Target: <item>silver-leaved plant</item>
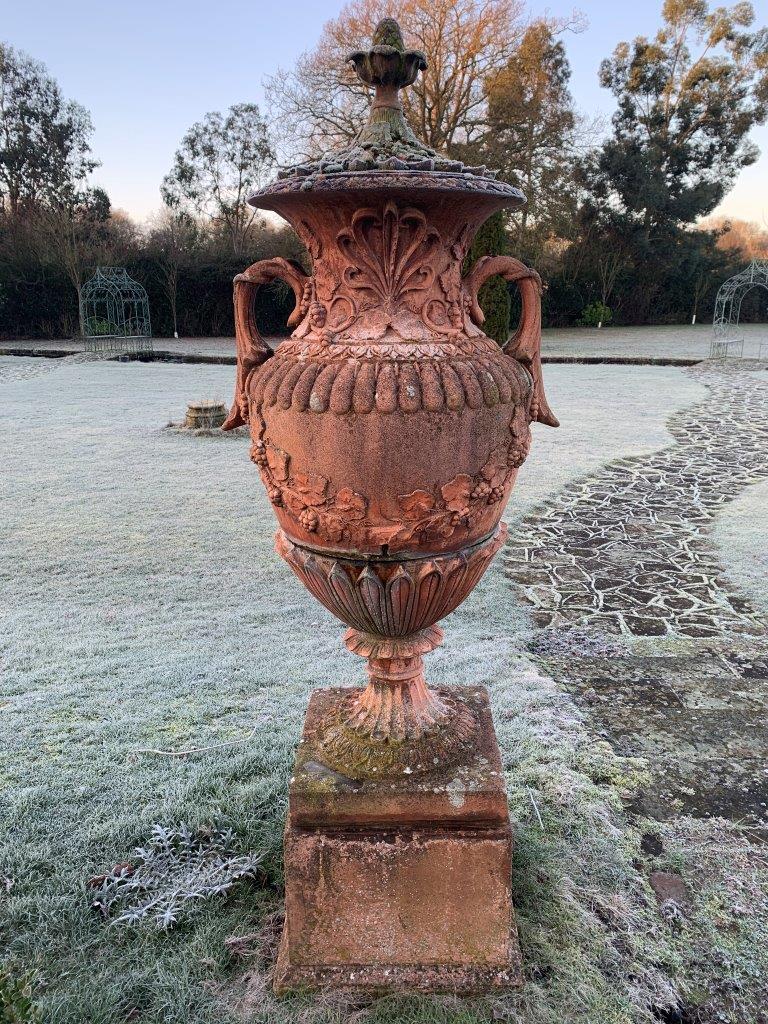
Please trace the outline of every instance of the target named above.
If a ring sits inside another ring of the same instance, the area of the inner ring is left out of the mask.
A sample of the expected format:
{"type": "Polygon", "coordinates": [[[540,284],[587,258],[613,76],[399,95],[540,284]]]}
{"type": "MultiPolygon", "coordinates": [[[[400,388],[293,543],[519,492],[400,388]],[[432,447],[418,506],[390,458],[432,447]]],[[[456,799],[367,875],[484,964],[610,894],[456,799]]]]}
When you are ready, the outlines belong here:
{"type": "Polygon", "coordinates": [[[114,923],[135,924],[149,923],[167,930],[202,909],[205,900],[228,893],[238,881],[256,876],[264,854],[238,853],[236,835],[229,829],[203,829],[193,832],[185,824],[167,828],[156,824],[146,846],[136,848],[133,860],[117,866],[104,876],[91,881],[100,887],[92,905],[114,923]]]}

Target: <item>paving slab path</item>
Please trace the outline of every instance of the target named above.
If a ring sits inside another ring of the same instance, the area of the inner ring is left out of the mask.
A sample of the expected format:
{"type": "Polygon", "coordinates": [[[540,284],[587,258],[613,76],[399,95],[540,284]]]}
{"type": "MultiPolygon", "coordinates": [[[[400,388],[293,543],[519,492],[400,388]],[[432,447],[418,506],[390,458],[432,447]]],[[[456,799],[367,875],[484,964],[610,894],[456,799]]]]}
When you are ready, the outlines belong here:
{"type": "Polygon", "coordinates": [[[569,486],[521,522],[506,554],[506,571],[519,596],[532,607],[533,624],[546,631],[538,647],[563,685],[582,696],[606,734],[624,753],[647,757],[656,781],[642,799],[642,810],[661,818],[682,811],[698,815],[722,815],[756,824],[765,822],[768,808],[768,622],[729,577],[709,533],[718,511],[748,486],[768,477],[768,375],[765,362],[737,362],[704,362],[687,371],[708,388],[707,399],[674,415],[667,425],[677,443],[654,454],[617,460],[569,486]]]}
{"type": "Polygon", "coordinates": [[[704,530],[722,506],[749,485],[768,478],[768,375],[759,371],[764,364],[706,362],[687,371],[710,390],[706,400],[675,415],[667,426],[678,443],[658,453],[612,462],[597,473],[565,487],[547,506],[523,521],[507,551],[508,574],[537,610],[533,618],[538,626],[577,624],[594,626],[609,632],[648,636],[676,632],[695,637],[763,634],[766,624],[743,597],[733,594],[715,548],[704,530]]]}
{"type": "Polygon", "coordinates": [[[768,375],[765,362],[742,362],[703,362],[687,372],[708,388],[708,397],[675,415],[667,425],[677,443],[651,455],[618,460],[567,486],[544,507],[523,518],[507,551],[506,571],[519,597],[530,605],[533,624],[544,631],[531,642],[563,686],[580,695],[605,736],[624,754],[646,758],[654,778],[639,800],[637,810],[662,819],[682,812],[700,816],[724,816],[756,826],[768,825],[768,622],[733,584],[708,533],[719,510],[748,486],[768,477],[768,375]]]}

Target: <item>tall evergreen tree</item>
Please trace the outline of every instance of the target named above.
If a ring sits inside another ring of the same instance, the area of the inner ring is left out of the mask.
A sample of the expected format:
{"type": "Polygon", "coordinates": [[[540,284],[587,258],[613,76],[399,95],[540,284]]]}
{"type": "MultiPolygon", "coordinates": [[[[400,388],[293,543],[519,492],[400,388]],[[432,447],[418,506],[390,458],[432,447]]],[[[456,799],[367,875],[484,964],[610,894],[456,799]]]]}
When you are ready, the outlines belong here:
{"type": "MultiPolygon", "coordinates": [[[[503,278],[496,276],[485,282],[479,291],[478,300],[485,317],[482,329],[487,336],[502,344],[508,340],[511,305],[508,284],[503,278]]],[[[482,257],[489,255],[504,255],[509,251],[503,210],[491,216],[479,230],[471,246],[465,262],[467,271],[482,257]]]]}
{"type": "Polygon", "coordinates": [[[706,0],[665,0],[662,27],[652,41],[640,36],[631,44],[621,43],[600,68],[600,83],[614,93],[619,105],[613,120],[613,133],[590,163],[589,174],[597,199],[617,206],[620,213],[648,239],[658,227],[690,223],[714,209],[732,185],[739,170],[755,161],[759,153],[748,137],[750,130],[768,116],[768,30],[748,31],[755,18],[751,3],[739,3],[709,11],[706,0]]]}
{"type": "Polygon", "coordinates": [[[89,143],[92,127],[88,112],[77,103],[65,100],[56,81],[48,75],[44,65],[5,43],[0,43],[0,211],[15,216],[24,210],[56,202],[70,202],[97,163],[91,156],[89,143]]]}
{"type": "MultiPolygon", "coordinates": [[[[667,301],[668,282],[702,262],[690,253],[691,246],[698,246],[702,253],[713,249],[710,233],[689,229],[699,218],[711,212],[723,198],[741,169],[755,161],[759,152],[749,139],[750,129],[768,116],[768,29],[751,30],[755,15],[749,2],[711,10],[706,0],[666,0],[663,7],[663,24],[653,40],[642,37],[620,45],[600,67],[600,83],[614,93],[618,102],[611,135],[582,165],[577,176],[584,193],[579,216],[582,235],[597,252],[609,250],[621,255],[628,281],[633,282],[624,297],[626,319],[642,322],[667,301]]],[[[693,279],[684,287],[694,289],[693,279]]]]}
{"type": "Polygon", "coordinates": [[[530,259],[539,259],[546,237],[562,231],[574,212],[573,189],[569,188],[575,151],[578,121],[568,86],[571,71],[562,41],[556,39],[551,26],[544,20],[530,25],[504,67],[487,80],[487,129],[483,141],[483,159],[491,166],[500,168],[505,178],[520,187],[526,195],[527,204],[512,220],[517,250],[530,259]]]}

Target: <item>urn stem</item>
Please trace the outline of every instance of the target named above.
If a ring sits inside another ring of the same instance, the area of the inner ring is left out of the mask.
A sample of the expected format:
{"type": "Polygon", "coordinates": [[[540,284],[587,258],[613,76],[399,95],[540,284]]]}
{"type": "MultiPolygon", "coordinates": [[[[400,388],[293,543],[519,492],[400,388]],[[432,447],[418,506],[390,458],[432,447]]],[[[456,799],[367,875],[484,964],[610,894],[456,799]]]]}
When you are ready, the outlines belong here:
{"type": "Polygon", "coordinates": [[[436,731],[448,717],[448,708],[438,696],[427,686],[423,671],[423,659],[420,653],[410,657],[390,658],[368,657],[369,684],[353,703],[347,723],[355,732],[379,741],[401,742],[405,740],[416,740],[436,731]]]}
{"type": "Polygon", "coordinates": [[[392,84],[378,84],[375,89],[375,94],[371,104],[369,119],[369,123],[382,120],[383,118],[374,116],[374,112],[384,111],[391,112],[402,112],[402,105],[399,94],[399,87],[392,84]]]}

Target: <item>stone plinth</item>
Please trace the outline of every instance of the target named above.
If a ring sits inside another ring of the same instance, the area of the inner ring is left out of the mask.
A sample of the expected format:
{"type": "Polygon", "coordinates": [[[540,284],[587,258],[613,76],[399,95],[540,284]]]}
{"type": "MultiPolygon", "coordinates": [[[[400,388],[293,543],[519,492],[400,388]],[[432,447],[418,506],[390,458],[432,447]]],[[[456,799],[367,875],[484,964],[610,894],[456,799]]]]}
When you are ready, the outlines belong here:
{"type": "Polygon", "coordinates": [[[311,698],[291,786],[285,840],[286,920],[275,977],[275,991],[328,985],[377,991],[405,989],[427,991],[478,992],[522,983],[511,891],[512,836],[499,754],[485,689],[465,687],[435,691],[463,704],[476,722],[475,734],[448,766],[393,777],[352,779],[322,765],[324,731],[339,705],[348,703],[359,691],[338,688],[316,691],[311,698]]]}

